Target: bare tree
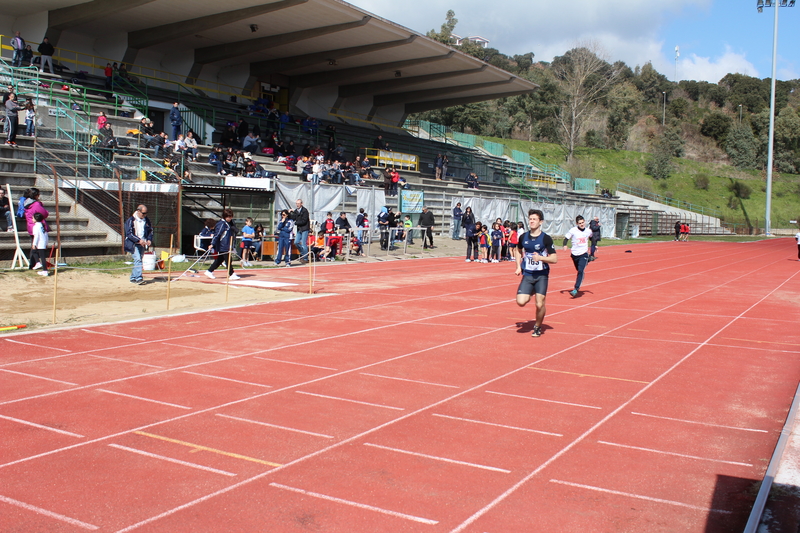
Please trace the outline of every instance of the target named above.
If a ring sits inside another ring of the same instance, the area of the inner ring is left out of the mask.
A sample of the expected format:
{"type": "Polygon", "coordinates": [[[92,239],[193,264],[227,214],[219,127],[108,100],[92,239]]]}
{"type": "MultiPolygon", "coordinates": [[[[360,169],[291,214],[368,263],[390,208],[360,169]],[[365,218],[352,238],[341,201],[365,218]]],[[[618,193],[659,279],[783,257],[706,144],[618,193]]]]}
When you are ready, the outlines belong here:
{"type": "Polygon", "coordinates": [[[552,69],[560,90],[559,104],[556,109],[555,114],[560,130],[560,143],[565,152],[567,162],[571,161],[585,122],[597,102],[603,99],[620,74],[620,70],[608,63],[604,58],[605,54],[596,43],[590,42],[581,45],[554,59],[552,69]]]}

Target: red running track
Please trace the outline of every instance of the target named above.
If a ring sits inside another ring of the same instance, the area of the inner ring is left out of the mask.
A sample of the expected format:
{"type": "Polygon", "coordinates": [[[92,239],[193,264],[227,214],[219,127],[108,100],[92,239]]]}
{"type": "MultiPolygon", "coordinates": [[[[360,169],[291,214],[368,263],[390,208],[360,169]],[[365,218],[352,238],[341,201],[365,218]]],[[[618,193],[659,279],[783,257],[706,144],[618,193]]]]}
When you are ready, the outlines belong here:
{"type": "MultiPolygon", "coordinates": [[[[800,280],[792,242],[781,239],[748,244],[671,242],[601,248],[599,260],[590,264],[580,298],[568,297],[575,273],[565,257],[552,271],[544,336],[531,338],[533,307],[519,308],[513,303],[517,282],[510,264],[466,264],[456,257],[318,268],[319,297],[156,319],[2,337],[0,347],[0,531],[323,532],[725,532],[742,530],[787,413],[800,375],[800,280]]],[[[307,283],[308,270],[297,268],[251,274],[260,279],[307,283]]]]}

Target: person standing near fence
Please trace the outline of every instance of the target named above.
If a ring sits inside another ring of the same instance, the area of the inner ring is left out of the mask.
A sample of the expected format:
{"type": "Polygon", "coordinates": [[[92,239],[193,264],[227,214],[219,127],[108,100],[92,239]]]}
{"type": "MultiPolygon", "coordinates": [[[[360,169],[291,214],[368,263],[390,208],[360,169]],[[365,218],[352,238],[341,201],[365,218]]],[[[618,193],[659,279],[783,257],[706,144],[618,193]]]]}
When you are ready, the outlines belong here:
{"type": "Polygon", "coordinates": [[[574,289],[569,293],[573,298],[577,296],[584,277],[584,271],[589,261],[588,249],[592,231],[586,227],[584,217],[579,214],[576,218],[576,226],[570,229],[563,239],[563,250],[567,251],[567,244],[571,239],[571,257],[577,273],[574,289]]]}
{"type": "Polygon", "coordinates": [[[49,65],[50,73],[54,74],[53,64],[52,57],[54,54],[55,50],[53,46],[49,41],[48,37],[44,37],[42,42],[37,49],[41,56],[41,62],[40,66],[41,72],[44,72],[46,64],[49,65]]]}
{"type": "Polygon", "coordinates": [[[291,266],[291,239],[294,226],[294,221],[289,218],[289,211],[285,209],[281,211],[281,219],[277,226],[278,240],[278,249],[275,258],[275,263],[278,267],[283,259],[286,268],[291,266]]]}
{"type": "Polygon", "coordinates": [[[9,96],[8,100],[5,102],[6,114],[7,140],[5,144],[12,146],[18,145],[15,141],[19,122],[18,113],[22,108],[18,105],[16,95],[13,91],[9,96]]]}
{"type": "Polygon", "coordinates": [[[151,245],[153,237],[153,230],[152,225],[147,215],[147,207],[144,205],[139,205],[134,213],[125,223],[125,239],[124,248],[126,252],[131,253],[133,260],[133,267],[130,278],[130,282],[139,285],[143,284],[144,280],[142,274],[142,257],[147,247],[151,245]]]}
{"type": "Polygon", "coordinates": [[[434,249],[435,247],[433,243],[433,231],[432,229],[435,224],[435,219],[433,214],[428,207],[423,207],[418,223],[423,229],[422,233],[423,249],[434,249]]]}
{"type": "Polygon", "coordinates": [[[589,261],[593,261],[596,259],[595,255],[597,247],[597,243],[601,240],[601,226],[598,215],[597,217],[596,215],[590,223],[589,227],[592,232],[591,241],[591,247],[590,252],[589,261]]]}
{"type": "Polygon", "coordinates": [[[463,214],[461,207],[461,203],[459,201],[453,209],[452,219],[453,221],[453,227],[452,240],[460,240],[460,231],[463,214]]]}
{"type": "Polygon", "coordinates": [[[679,219],[675,224],[674,226],[675,236],[675,241],[678,241],[680,237],[682,226],[682,225],[679,219]]]}
{"type": "Polygon", "coordinates": [[[15,36],[11,40],[11,46],[13,50],[12,67],[22,67],[22,62],[23,54],[26,47],[26,44],[19,31],[15,31],[15,36]]]}
{"type": "Polygon", "coordinates": [[[296,230],[295,244],[298,249],[300,255],[299,260],[302,263],[308,263],[308,248],[307,244],[310,225],[310,215],[308,209],[304,207],[301,199],[296,199],[296,209],[290,211],[290,218],[294,221],[296,230]]]}
{"type": "Polygon", "coordinates": [[[800,261],[800,232],[799,230],[797,234],[796,232],[795,238],[797,243],[798,251],[798,261],[800,261]]]}
{"type": "Polygon", "coordinates": [[[181,133],[181,127],[183,123],[181,112],[179,108],[179,103],[176,101],[170,111],[169,116],[170,122],[172,126],[172,135],[171,140],[177,140],[177,136],[181,133]]]}

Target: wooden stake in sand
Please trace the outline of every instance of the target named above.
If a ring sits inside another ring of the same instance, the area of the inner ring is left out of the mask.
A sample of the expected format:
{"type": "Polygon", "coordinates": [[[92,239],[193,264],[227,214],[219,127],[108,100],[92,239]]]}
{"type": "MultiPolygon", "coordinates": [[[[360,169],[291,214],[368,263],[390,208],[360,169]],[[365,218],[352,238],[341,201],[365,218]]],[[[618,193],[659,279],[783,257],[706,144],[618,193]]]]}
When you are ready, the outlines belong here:
{"type": "Polygon", "coordinates": [[[228,295],[229,289],[230,275],[232,263],[231,264],[232,256],[232,243],[235,241],[232,235],[229,240],[229,248],[227,261],[226,266],[226,282],[225,303],[229,302],[228,301],[228,295]]]}
{"type": "MultiPolygon", "coordinates": [[[[58,266],[60,258],[60,249],[56,248],[56,253],[54,269],[54,279],[53,302],[53,314],[52,323],[56,324],[57,293],[58,271],[58,266]]],[[[46,257],[42,259],[46,262],[46,257]]]]}
{"type": "Polygon", "coordinates": [[[168,263],[167,292],[167,299],[166,308],[168,312],[170,309],[170,297],[171,277],[172,255],[173,245],[173,241],[174,235],[170,235],[170,243],[169,254],[167,258],[168,263]]]}
{"type": "Polygon", "coordinates": [[[309,271],[309,295],[313,294],[313,280],[314,258],[314,254],[309,251],[308,257],[309,259],[308,263],[309,271]]]}

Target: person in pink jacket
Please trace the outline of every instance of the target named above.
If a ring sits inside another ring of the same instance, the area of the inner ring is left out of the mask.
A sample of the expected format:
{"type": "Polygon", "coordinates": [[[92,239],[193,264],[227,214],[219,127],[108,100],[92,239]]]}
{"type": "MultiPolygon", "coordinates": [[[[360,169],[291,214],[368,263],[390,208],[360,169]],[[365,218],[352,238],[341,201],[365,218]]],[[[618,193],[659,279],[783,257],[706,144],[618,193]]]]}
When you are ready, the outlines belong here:
{"type": "Polygon", "coordinates": [[[33,229],[36,222],[34,219],[34,214],[39,212],[44,218],[43,224],[45,228],[45,231],[49,232],[50,230],[46,220],[49,215],[49,213],[44,207],[41,201],[39,200],[40,192],[38,188],[31,188],[27,198],[24,203],[24,211],[27,224],[27,232],[33,237],[33,229]]]}

